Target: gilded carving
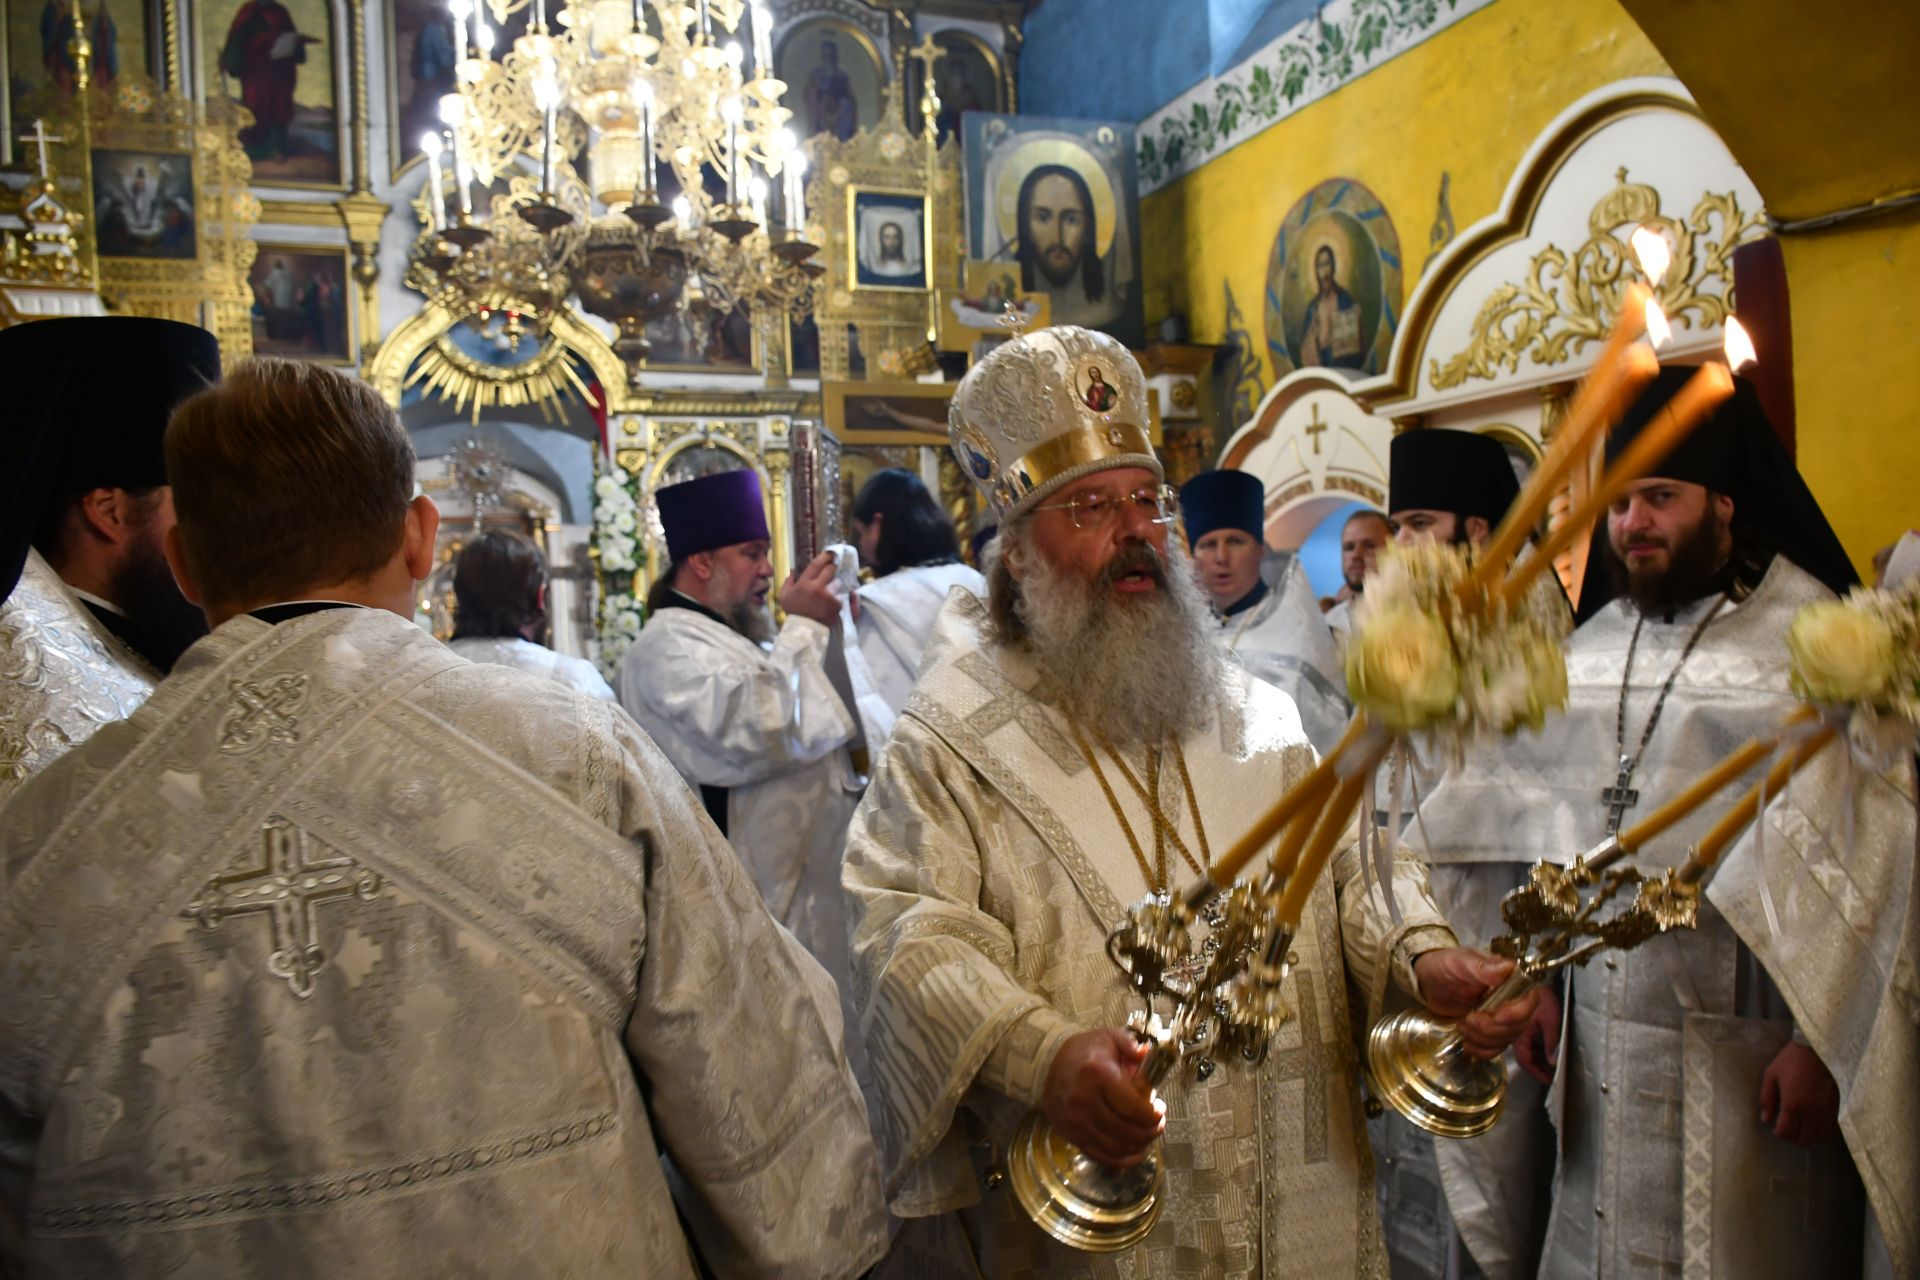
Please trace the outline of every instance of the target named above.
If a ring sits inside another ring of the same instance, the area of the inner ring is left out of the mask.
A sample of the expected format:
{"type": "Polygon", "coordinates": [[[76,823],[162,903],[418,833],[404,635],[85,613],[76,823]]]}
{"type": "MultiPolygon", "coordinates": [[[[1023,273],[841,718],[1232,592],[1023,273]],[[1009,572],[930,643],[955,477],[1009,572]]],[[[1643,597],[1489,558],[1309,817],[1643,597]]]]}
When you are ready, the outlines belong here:
{"type": "Polygon", "coordinates": [[[1616,185],[1596,203],[1589,217],[1589,239],[1572,252],[1551,244],[1533,258],[1525,281],[1500,285],[1480,306],[1467,347],[1445,362],[1431,360],[1428,380],[1435,391],[1516,371],[1524,357],[1541,366],[1562,365],[1607,334],[1626,287],[1637,274],[1625,239],[1641,224],[1664,234],[1673,247],[1673,263],[1657,292],[1657,300],[1670,319],[1688,318],[1696,329],[1710,328],[1723,322],[1732,305],[1734,249],[1764,229],[1763,214],[1741,212],[1735,193],[1705,193],[1684,220],[1661,214],[1659,193],[1647,185],[1628,183],[1626,168],[1616,172],[1616,185]]]}

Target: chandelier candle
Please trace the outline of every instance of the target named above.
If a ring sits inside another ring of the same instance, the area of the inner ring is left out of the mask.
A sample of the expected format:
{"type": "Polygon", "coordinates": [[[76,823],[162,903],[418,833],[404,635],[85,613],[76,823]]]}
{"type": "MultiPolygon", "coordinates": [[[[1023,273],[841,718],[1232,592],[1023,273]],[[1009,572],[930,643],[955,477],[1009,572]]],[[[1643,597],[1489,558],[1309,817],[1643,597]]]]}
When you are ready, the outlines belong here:
{"type": "Polygon", "coordinates": [[[421,137],[421,148],[426,157],[428,169],[427,200],[430,229],[436,232],[444,230],[445,211],[440,158],[442,150],[442,140],[437,133],[429,131],[421,137]]]}

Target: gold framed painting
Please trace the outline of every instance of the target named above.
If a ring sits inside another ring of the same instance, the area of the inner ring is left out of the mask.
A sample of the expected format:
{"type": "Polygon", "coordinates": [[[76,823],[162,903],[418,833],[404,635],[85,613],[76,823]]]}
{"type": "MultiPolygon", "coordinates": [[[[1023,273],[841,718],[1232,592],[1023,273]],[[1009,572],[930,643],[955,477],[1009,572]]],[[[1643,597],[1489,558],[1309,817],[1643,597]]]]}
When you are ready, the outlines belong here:
{"type": "Polygon", "coordinates": [[[962,289],[940,289],[938,299],[937,346],[943,351],[972,352],[979,343],[1047,327],[1051,322],[1050,297],[1045,293],[1020,291],[1018,266],[1004,262],[969,261],[964,264],[962,289]],[[1010,323],[1009,307],[1019,311],[1019,323],[1010,323]]]}
{"type": "Polygon", "coordinates": [[[338,0],[204,0],[195,6],[196,62],[204,98],[229,100],[245,108],[254,119],[240,129],[240,141],[252,163],[255,186],[344,190],[342,137],[336,32],[342,28],[338,0]]]}
{"type": "Polygon", "coordinates": [[[823,415],[827,428],[849,449],[862,446],[948,446],[948,404],[958,383],[880,382],[828,382],[822,384],[823,415]]]}
{"type": "MultiPolygon", "coordinates": [[[[946,28],[933,33],[932,41],[945,55],[935,64],[934,81],[940,105],[935,120],[937,143],[960,134],[962,117],[971,112],[1003,113],[1006,109],[1006,87],[1001,60],[992,46],[974,33],[957,28],[946,28]]],[[[910,130],[917,133],[924,128],[920,108],[924,70],[919,60],[910,59],[906,67],[906,92],[903,98],[910,130]]]]}
{"type": "MultiPolygon", "coordinates": [[[[5,7],[7,135],[15,139],[39,116],[55,117],[75,93],[76,68],[70,47],[75,31],[75,0],[14,0],[5,7]]],[[[96,0],[85,5],[87,36],[92,49],[88,80],[93,90],[106,94],[116,92],[130,72],[164,82],[167,73],[149,39],[149,12],[144,0],[96,0]]],[[[173,20],[170,11],[163,11],[168,24],[173,20]]]]}
{"type": "Polygon", "coordinates": [[[334,246],[261,242],[247,281],[252,297],[250,313],[254,353],[333,364],[356,364],[355,308],[350,293],[350,248],[345,245],[334,246]]]}
{"type": "Polygon", "coordinates": [[[754,374],[762,370],[764,361],[759,332],[744,304],[724,312],[701,299],[648,322],[644,330],[652,351],[639,367],[650,372],[680,372],[754,374]]]}
{"type": "Polygon", "coordinates": [[[880,125],[886,106],[890,80],[877,43],[871,35],[841,17],[814,14],[797,20],[781,32],[774,53],[775,74],[790,87],[784,103],[795,111],[793,128],[803,140],[824,133],[846,142],[860,129],[873,129],[880,125]]]}
{"type": "Polygon", "coordinates": [[[848,277],[856,291],[925,292],[929,287],[932,256],[932,229],[931,200],[922,192],[847,185],[848,277]]]}
{"type": "Polygon", "coordinates": [[[199,256],[196,182],[194,178],[194,155],[190,152],[128,146],[95,148],[90,152],[97,254],[103,258],[195,261],[199,256]]]}

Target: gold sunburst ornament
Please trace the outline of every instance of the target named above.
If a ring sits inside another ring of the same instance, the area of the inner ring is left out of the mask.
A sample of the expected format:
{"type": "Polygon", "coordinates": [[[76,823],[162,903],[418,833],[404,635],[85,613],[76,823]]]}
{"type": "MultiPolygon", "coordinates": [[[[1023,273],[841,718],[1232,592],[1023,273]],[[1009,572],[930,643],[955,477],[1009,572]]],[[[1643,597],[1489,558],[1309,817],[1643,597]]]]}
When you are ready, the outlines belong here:
{"type": "Polygon", "coordinates": [[[557,409],[572,401],[588,401],[590,389],[570,361],[564,344],[551,340],[530,359],[510,365],[496,365],[477,359],[459,349],[449,336],[443,335],[418,359],[403,386],[453,403],[456,413],[466,413],[477,423],[484,408],[536,406],[546,422],[558,420],[557,409]]]}

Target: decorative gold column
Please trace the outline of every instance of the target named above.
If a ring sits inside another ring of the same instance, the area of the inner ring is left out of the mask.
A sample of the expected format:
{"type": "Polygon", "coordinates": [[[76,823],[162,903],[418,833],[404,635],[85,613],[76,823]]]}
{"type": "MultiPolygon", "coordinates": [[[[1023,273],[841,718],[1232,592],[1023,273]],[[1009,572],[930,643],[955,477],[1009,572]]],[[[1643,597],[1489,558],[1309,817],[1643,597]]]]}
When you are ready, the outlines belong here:
{"type": "Polygon", "coordinates": [[[353,190],[338,203],[353,255],[352,275],[359,288],[361,361],[370,361],[379,349],[382,335],[377,290],[379,271],[378,257],[381,227],[390,207],[370,192],[371,142],[366,24],[367,0],[350,0],[349,45],[351,66],[353,127],[351,167],[353,190]]]}
{"type": "Polygon", "coordinates": [[[1021,53],[1024,42],[1024,36],[1018,19],[1003,20],[1002,28],[1004,36],[1001,61],[1006,114],[1018,113],[1018,72],[1021,53]]]}

